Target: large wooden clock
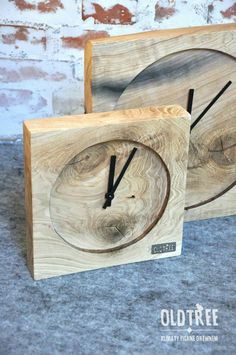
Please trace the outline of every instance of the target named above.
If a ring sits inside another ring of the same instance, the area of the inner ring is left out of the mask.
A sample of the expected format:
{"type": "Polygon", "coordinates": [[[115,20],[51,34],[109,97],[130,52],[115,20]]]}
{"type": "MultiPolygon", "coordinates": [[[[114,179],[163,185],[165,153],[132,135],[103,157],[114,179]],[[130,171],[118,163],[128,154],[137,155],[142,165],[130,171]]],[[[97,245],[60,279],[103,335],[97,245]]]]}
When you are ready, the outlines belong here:
{"type": "Polygon", "coordinates": [[[86,111],[90,112],[111,109],[115,110],[153,105],[179,104],[187,109],[192,115],[192,119],[186,195],[186,220],[200,219],[235,214],[236,210],[236,40],[236,24],[231,24],[172,30],[158,31],[89,42],[86,49],[85,63],[86,87],[86,111]]]}
{"type": "Polygon", "coordinates": [[[34,278],[37,279],[119,264],[177,255],[181,254],[182,233],[189,139],[190,115],[179,106],[164,106],[159,108],[154,107],[51,119],[31,120],[24,123],[27,229],[28,263],[34,278]]]}

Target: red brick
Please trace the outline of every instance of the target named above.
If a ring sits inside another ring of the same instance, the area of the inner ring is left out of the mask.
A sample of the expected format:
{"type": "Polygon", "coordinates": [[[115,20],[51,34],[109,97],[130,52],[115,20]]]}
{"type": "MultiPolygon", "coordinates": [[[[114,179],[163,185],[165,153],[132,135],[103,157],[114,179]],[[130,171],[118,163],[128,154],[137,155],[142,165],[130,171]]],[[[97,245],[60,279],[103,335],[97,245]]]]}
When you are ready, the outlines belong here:
{"type": "Polygon", "coordinates": [[[1,82],[6,83],[14,82],[18,82],[26,80],[39,79],[43,79],[55,81],[59,81],[64,80],[66,79],[66,75],[63,73],[57,72],[50,74],[36,67],[32,66],[27,66],[14,70],[3,67],[0,67],[0,78],[1,82]]]}
{"type": "Polygon", "coordinates": [[[38,6],[38,10],[41,12],[56,12],[59,8],[63,9],[64,7],[64,6],[60,0],[45,0],[47,1],[43,1],[39,2],[38,6]]]}
{"type": "Polygon", "coordinates": [[[34,4],[32,4],[24,0],[14,0],[14,2],[16,6],[17,7],[21,10],[31,10],[36,9],[36,5],[34,4]]]}
{"type": "Polygon", "coordinates": [[[65,7],[64,6],[60,0],[47,0],[38,2],[38,4],[33,3],[33,4],[25,0],[14,0],[15,5],[18,9],[22,11],[27,10],[37,10],[40,12],[45,13],[56,12],[59,8],[63,9],[65,7]]]}
{"type": "Polygon", "coordinates": [[[31,43],[36,45],[37,44],[42,44],[44,48],[45,49],[46,49],[47,41],[47,40],[46,36],[43,36],[39,39],[35,39],[37,38],[32,39],[31,43]]]}
{"type": "Polygon", "coordinates": [[[174,15],[176,11],[175,8],[171,7],[163,7],[161,6],[157,3],[155,7],[155,20],[161,20],[167,18],[168,18],[174,15]]]}
{"type": "Polygon", "coordinates": [[[229,19],[235,16],[236,16],[236,3],[230,7],[226,10],[225,11],[221,11],[221,13],[224,18],[228,18],[229,19]]]}
{"type": "Polygon", "coordinates": [[[109,9],[104,9],[101,5],[96,3],[92,3],[95,9],[94,13],[89,14],[85,14],[84,7],[84,5],[82,11],[82,16],[83,20],[85,20],[90,17],[94,18],[95,22],[95,23],[112,24],[116,24],[129,25],[134,23],[133,19],[134,15],[130,12],[128,8],[120,4],[117,4],[109,9]]]}
{"type": "Polygon", "coordinates": [[[46,38],[44,30],[37,29],[37,28],[27,26],[9,25],[5,25],[1,24],[0,29],[2,33],[0,36],[0,43],[7,44],[16,44],[17,41],[29,42],[32,44],[39,44],[43,45],[44,49],[46,48],[46,38]],[[44,35],[39,35],[42,34],[44,35]]]}
{"type": "Polygon", "coordinates": [[[43,108],[47,106],[47,101],[45,98],[38,94],[33,92],[34,91],[23,89],[0,89],[0,108],[1,108],[5,110],[9,110],[9,108],[14,109],[14,106],[20,106],[25,108],[29,113],[33,113],[37,112],[43,108]]]}
{"type": "Polygon", "coordinates": [[[17,40],[22,41],[27,41],[28,39],[28,33],[29,33],[27,28],[25,27],[15,26],[14,25],[15,29],[14,33],[6,34],[2,34],[2,42],[5,44],[15,44],[17,40]]]}
{"type": "Polygon", "coordinates": [[[56,82],[59,82],[73,79],[73,69],[69,62],[64,61],[30,60],[23,59],[23,60],[4,59],[0,59],[0,82],[5,84],[12,83],[16,83],[24,81],[31,81],[34,86],[40,79],[41,81],[40,85],[47,85],[48,81],[57,86],[56,82]]]}
{"type": "Polygon", "coordinates": [[[87,30],[83,35],[79,36],[71,36],[63,37],[61,38],[63,46],[63,47],[76,48],[80,48],[78,49],[84,48],[85,45],[88,40],[93,39],[100,38],[109,37],[109,34],[105,31],[99,31],[87,30]]]}

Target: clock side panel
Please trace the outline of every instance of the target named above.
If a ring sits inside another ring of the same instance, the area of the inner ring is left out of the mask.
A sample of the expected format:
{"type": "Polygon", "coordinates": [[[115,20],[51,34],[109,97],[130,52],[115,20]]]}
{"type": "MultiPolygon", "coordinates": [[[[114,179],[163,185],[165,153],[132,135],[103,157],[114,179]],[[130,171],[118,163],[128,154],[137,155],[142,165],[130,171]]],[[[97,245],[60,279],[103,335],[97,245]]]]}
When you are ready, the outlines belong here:
{"type": "Polygon", "coordinates": [[[32,201],[32,184],[31,153],[31,142],[30,133],[24,124],[23,130],[24,134],[24,174],[25,196],[25,201],[26,223],[26,237],[27,259],[27,264],[30,271],[33,276],[34,273],[34,262],[33,231],[33,213],[32,208],[33,210],[32,201]]]}
{"type": "Polygon", "coordinates": [[[165,119],[149,119],[130,123],[124,123],[114,126],[112,130],[110,125],[94,129],[76,130],[69,130],[65,132],[38,134],[32,137],[32,183],[33,217],[34,265],[34,278],[39,279],[82,271],[134,262],[179,255],[181,251],[185,184],[187,159],[187,150],[189,135],[189,116],[176,118],[173,112],[173,116],[165,119]],[[157,152],[165,162],[170,172],[172,185],[169,202],[161,219],[147,236],[138,242],[126,248],[109,253],[92,255],[72,247],[56,234],[51,221],[49,203],[51,190],[64,165],[81,151],[90,145],[103,142],[105,136],[109,141],[119,138],[137,141],[149,147],[157,152]],[[176,242],[176,251],[164,254],[152,255],[150,247],[154,244],[176,242]]]}

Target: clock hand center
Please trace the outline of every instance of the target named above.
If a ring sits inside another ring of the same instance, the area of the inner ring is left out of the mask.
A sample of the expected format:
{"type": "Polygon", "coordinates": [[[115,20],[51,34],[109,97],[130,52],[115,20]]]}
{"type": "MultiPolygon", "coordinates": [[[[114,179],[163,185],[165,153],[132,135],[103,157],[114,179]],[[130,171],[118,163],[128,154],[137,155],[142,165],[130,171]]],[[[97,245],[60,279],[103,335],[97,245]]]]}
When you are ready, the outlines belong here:
{"type": "Polygon", "coordinates": [[[106,201],[105,202],[103,206],[103,209],[105,209],[109,206],[110,206],[112,199],[114,199],[114,194],[120,183],[123,177],[131,162],[137,150],[138,149],[134,147],[129,156],[126,162],[121,171],[121,172],[112,188],[112,190],[107,192],[107,193],[105,196],[106,201]]]}
{"type": "Polygon", "coordinates": [[[105,195],[106,200],[110,200],[110,201],[114,199],[114,193],[110,192],[107,192],[105,195]]]}

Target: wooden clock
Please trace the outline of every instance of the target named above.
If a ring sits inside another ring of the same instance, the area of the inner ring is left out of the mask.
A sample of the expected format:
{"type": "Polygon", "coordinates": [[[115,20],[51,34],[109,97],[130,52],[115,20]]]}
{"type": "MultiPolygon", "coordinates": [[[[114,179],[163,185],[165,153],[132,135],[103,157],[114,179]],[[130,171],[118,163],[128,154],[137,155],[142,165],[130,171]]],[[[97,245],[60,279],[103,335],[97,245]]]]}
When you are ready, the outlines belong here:
{"type": "Polygon", "coordinates": [[[86,112],[94,112],[102,110],[113,110],[151,105],[179,104],[192,113],[192,119],[186,195],[186,209],[185,220],[192,220],[236,214],[236,60],[236,24],[229,24],[182,29],[158,31],[91,41],[87,44],[85,56],[85,90],[86,112]]]}
{"type": "Polygon", "coordinates": [[[181,255],[182,234],[190,123],[190,115],[179,106],[163,106],[84,115],[59,118],[32,120],[24,122],[25,176],[28,264],[34,278],[37,279],[137,261],[181,255]]]}

